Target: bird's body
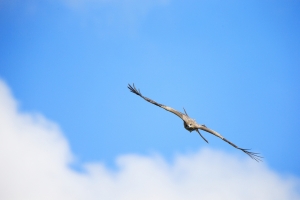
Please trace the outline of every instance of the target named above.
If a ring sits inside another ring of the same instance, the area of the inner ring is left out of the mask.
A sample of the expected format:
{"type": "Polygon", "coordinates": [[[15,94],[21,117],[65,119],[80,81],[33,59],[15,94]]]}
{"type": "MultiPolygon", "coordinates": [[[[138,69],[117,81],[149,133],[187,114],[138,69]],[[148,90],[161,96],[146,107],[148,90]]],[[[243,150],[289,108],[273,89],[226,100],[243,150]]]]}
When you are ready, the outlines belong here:
{"type": "Polygon", "coordinates": [[[184,123],[184,128],[189,131],[191,132],[193,131],[197,131],[202,138],[208,143],[208,142],[202,135],[198,129],[203,130],[212,134],[228,143],[234,147],[240,150],[241,150],[248,155],[253,159],[257,161],[261,161],[262,158],[258,153],[250,152],[249,149],[244,149],[237,146],[226,139],[221,135],[215,131],[208,128],[204,125],[202,125],[198,124],[195,120],[189,117],[187,113],[184,108],[184,110],[185,114],[178,111],[172,108],[156,102],[148,98],[143,96],[139,90],[135,88],[134,83],[132,87],[129,83],[128,87],[132,93],[133,93],[141,97],[147,101],[172,113],[176,115],[182,119],[184,123]]]}

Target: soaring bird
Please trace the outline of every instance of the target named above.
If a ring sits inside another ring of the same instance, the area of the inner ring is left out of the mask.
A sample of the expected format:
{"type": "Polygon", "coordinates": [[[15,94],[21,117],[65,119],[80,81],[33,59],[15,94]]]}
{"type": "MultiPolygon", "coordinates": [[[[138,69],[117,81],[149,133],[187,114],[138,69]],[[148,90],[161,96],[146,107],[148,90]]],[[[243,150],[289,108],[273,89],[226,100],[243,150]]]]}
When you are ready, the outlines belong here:
{"type": "Polygon", "coordinates": [[[129,83],[128,87],[131,92],[141,97],[145,100],[153,104],[170,112],[176,115],[182,119],[184,124],[184,128],[191,132],[193,131],[197,131],[202,138],[208,143],[208,142],[200,132],[199,129],[203,130],[221,139],[237,149],[241,150],[253,159],[257,161],[257,162],[262,161],[263,157],[258,154],[260,153],[255,153],[250,151],[250,149],[247,149],[241,148],[237,146],[231,142],[215,131],[208,128],[204,125],[199,125],[194,119],[190,118],[184,108],[183,107],[185,114],[165,105],[158,103],[142,95],[139,89],[136,89],[135,85],[133,83],[132,87],[129,83]]]}

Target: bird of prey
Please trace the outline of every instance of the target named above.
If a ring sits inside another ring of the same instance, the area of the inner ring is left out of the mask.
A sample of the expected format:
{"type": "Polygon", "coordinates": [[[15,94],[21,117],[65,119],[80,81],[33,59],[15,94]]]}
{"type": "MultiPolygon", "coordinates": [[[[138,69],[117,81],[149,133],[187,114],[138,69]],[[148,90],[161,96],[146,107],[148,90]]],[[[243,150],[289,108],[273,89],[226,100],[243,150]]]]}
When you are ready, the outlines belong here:
{"type": "Polygon", "coordinates": [[[184,108],[183,107],[185,114],[178,111],[172,108],[162,104],[160,104],[146,97],[141,94],[140,90],[136,89],[135,85],[133,83],[132,87],[129,83],[128,87],[131,92],[141,97],[145,100],[151,103],[168,111],[176,115],[182,119],[184,123],[184,128],[191,132],[193,131],[197,131],[202,138],[208,143],[208,142],[200,132],[199,129],[203,130],[214,135],[215,136],[220,138],[231,145],[232,146],[242,151],[252,158],[258,162],[261,161],[263,157],[258,154],[260,153],[256,153],[249,151],[251,149],[247,149],[241,148],[237,146],[231,142],[215,131],[208,128],[204,125],[199,125],[194,119],[190,118],[184,108]]]}

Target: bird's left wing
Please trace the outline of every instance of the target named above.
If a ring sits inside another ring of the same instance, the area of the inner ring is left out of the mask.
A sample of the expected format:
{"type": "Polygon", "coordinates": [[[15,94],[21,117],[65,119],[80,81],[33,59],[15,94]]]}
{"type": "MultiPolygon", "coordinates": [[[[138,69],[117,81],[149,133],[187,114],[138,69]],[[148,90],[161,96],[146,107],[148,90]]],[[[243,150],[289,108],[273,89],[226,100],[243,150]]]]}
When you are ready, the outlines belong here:
{"type": "Polygon", "coordinates": [[[128,87],[131,92],[141,97],[147,101],[151,103],[168,111],[176,115],[182,119],[183,119],[184,114],[172,108],[156,102],[151,99],[150,99],[146,97],[141,94],[140,90],[137,89],[133,83],[132,87],[129,83],[128,86],[128,87]]]}

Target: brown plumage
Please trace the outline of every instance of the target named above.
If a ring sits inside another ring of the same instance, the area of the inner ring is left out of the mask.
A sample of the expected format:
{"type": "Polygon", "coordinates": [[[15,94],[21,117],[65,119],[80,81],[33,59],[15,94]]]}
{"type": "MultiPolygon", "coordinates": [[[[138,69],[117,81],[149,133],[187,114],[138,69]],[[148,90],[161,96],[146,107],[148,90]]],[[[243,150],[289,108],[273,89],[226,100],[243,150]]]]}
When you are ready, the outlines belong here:
{"type": "Polygon", "coordinates": [[[203,136],[200,132],[199,129],[203,130],[216,136],[220,138],[232,146],[242,151],[252,158],[253,159],[257,161],[262,161],[263,157],[258,154],[260,153],[256,153],[249,151],[251,149],[247,149],[241,148],[237,146],[231,142],[226,139],[221,135],[215,131],[208,128],[204,125],[200,125],[193,119],[189,117],[187,113],[184,108],[184,110],[185,114],[178,111],[172,108],[156,102],[142,95],[140,91],[133,85],[128,84],[128,87],[131,92],[141,97],[147,101],[170,112],[176,115],[182,119],[183,120],[185,129],[186,129],[191,132],[193,131],[197,131],[202,138],[208,143],[208,142],[203,136]]]}

